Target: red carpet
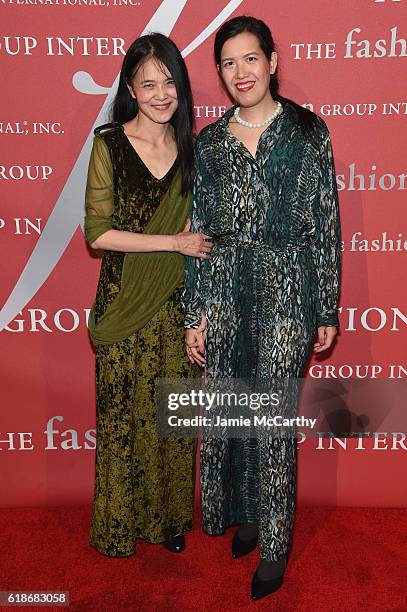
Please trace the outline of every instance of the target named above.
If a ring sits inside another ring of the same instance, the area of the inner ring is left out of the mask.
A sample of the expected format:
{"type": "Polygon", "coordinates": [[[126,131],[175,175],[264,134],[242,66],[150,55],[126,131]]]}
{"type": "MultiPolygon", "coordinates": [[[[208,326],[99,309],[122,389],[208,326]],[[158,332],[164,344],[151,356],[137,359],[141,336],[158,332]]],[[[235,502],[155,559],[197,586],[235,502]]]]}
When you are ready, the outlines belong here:
{"type": "MultiPolygon", "coordinates": [[[[64,590],[70,592],[71,604],[67,610],[130,611],[177,611],[264,610],[313,612],[320,611],[352,611],[359,610],[406,611],[406,554],[407,512],[402,509],[343,508],[301,507],[297,513],[294,545],[282,590],[264,600],[252,604],[249,594],[251,576],[257,564],[257,553],[240,560],[232,560],[229,554],[233,528],[223,537],[205,536],[198,527],[188,535],[186,551],[179,555],[172,554],[159,545],[153,546],[140,542],[135,556],[125,559],[108,559],[96,552],[87,542],[91,507],[49,509],[14,509],[0,510],[1,530],[1,557],[0,590],[64,590]]],[[[63,609],[48,606],[48,610],[63,609]]]]}

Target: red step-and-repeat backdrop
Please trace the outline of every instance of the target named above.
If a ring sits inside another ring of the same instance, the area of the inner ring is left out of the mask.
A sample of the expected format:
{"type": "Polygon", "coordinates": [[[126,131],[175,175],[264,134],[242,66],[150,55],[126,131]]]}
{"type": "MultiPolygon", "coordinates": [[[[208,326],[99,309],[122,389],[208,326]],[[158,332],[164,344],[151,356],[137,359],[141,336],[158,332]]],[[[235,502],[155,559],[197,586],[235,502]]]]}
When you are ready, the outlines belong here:
{"type": "MultiPolygon", "coordinates": [[[[405,360],[407,311],[404,268],[407,245],[405,202],[407,185],[406,143],[407,101],[406,93],[407,23],[407,0],[272,1],[268,0],[73,0],[0,0],[1,23],[0,46],[2,89],[0,180],[0,234],[1,244],[0,325],[1,333],[0,504],[4,506],[82,503],[92,498],[95,438],[94,357],[85,322],[94,298],[100,262],[86,247],[82,231],[84,190],[93,127],[106,122],[124,52],[139,34],[153,30],[171,35],[185,55],[193,86],[197,130],[220,117],[230,103],[223,90],[214,65],[212,49],[215,30],[230,16],[249,13],[268,22],[278,45],[281,92],[323,116],[330,129],[335,153],[343,232],[343,277],[340,309],[341,335],[335,349],[328,357],[312,360],[307,377],[319,379],[404,380],[407,373],[405,360]]],[[[401,425],[392,431],[378,428],[370,435],[342,440],[321,436],[299,442],[299,499],[308,503],[399,506],[406,504],[407,490],[402,484],[407,446],[401,425]]]]}

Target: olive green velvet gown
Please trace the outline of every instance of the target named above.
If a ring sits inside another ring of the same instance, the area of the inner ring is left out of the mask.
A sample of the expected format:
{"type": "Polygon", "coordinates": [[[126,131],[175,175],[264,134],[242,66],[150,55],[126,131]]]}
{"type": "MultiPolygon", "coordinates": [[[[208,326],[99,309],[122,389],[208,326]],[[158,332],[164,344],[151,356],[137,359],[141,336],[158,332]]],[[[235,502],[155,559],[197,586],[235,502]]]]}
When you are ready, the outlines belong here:
{"type": "MultiPolygon", "coordinates": [[[[158,543],[192,528],[196,442],[190,439],[168,440],[159,438],[156,431],[155,378],[187,378],[197,374],[185,356],[183,317],[180,308],[181,283],[142,328],[115,342],[96,343],[97,444],[93,518],[89,542],[100,552],[110,556],[128,556],[135,552],[135,540],[140,538],[152,543],[158,543]]],[[[120,125],[112,124],[96,131],[89,169],[86,197],[85,233],[89,244],[110,228],[142,233],[175,177],[178,167],[177,161],[161,181],[153,176],[137,154],[120,125]]],[[[95,325],[118,294],[122,284],[125,253],[105,251],[93,311],[95,325]]]]}

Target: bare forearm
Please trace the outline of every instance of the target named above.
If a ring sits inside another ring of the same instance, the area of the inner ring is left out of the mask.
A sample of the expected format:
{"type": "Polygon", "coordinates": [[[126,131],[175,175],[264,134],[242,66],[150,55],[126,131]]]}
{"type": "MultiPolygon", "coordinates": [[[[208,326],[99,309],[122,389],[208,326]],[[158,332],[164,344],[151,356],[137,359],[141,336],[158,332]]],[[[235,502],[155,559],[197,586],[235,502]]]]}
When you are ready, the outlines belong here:
{"type": "Polygon", "coordinates": [[[124,252],[144,252],[165,251],[172,252],[177,250],[176,235],[150,235],[126,231],[122,231],[111,229],[102,234],[97,240],[92,243],[91,247],[95,249],[99,249],[124,252]]]}

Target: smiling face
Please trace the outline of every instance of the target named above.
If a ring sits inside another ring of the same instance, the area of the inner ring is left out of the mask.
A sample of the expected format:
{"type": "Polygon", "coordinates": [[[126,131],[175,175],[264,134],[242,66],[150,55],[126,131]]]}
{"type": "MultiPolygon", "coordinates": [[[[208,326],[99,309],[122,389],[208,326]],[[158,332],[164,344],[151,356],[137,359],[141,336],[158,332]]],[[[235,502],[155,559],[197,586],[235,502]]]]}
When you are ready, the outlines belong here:
{"type": "Polygon", "coordinates": [[[134,76],[132,82],[128,86],[130,94],[137,102],[139,112],[155,123],[163,124],[169,122],[178,107],[178,100],[175,82],[167,68],[155,58],[151,57],[142,64],[134,76]]]}
{"type": "Polygon", "coordinates": [[[239,106],[248,108],[255,106],[264,100],[267,96],[271,96],[269,88],[271,74],[275,72],[277,65],[277,54],[273,52],[270,62],[267,58],[260,46],[259,40],[255,35],[248,32],[244,32],[227,40],[223,46],[221,53],[221,62],[218,68],[222,78],[229,93],[239,106]]]}

